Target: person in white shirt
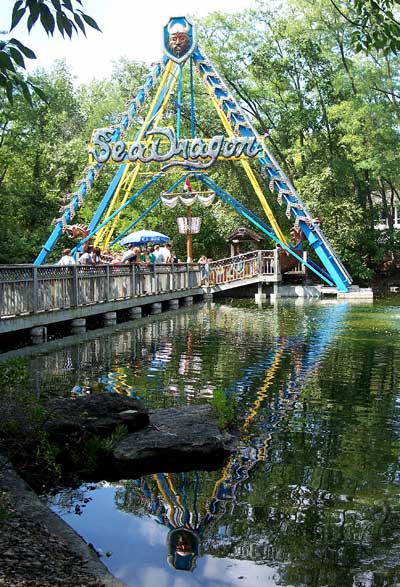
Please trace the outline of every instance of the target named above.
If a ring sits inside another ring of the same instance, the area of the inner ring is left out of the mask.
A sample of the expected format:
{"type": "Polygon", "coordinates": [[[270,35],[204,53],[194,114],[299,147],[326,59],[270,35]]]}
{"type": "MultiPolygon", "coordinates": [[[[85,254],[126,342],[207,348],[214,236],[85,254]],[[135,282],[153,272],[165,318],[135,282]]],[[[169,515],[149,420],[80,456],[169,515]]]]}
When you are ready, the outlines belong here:
{"type": "Polygon", "coordinates": [[[163,261],[160,261],[166,263],[171,263],[172,262],[171,249],[171,245],[168,243],[167,243],[162,247],[160,247],[159,252],[163,257],[163,261]]]}
{"type": "Polygon", "coordinates": [[[75,260],[71,254],[71,249],[68,248],[63,250],[63,255],[60,259],[57,264],[62,266],[75,265],[75,260]]]}
{"type": "Polygon", "coordinates": [[[133,245],[130,245],[127,251],[123,253],[123,255],[121,261],[123,263],[134,263],[139,260],[139,257],[140,249],[139,249],[133,245]]]}
{"type": "Polygon", "coordinates": [[[84,250],[83,254],[79,257],[78,262],[79,265],[91,265],[92,263],[92,258],[93,246],[89,245],[84,250]]]}
{"type": "Polygon", "coordinates": [[[150,260],[151,263],[156,264],[160,264],[164,263],[164,257],[162,253],[161,254],[159,245],[154,245],[153,250],[150,254],[149,256],[150,260]]]}

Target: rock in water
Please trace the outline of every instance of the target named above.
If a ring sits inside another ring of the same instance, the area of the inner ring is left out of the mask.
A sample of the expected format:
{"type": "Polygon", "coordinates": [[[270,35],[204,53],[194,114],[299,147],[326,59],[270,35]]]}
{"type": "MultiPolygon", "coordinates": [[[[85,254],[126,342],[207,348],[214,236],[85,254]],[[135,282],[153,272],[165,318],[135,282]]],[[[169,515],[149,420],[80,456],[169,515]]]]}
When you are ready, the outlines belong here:
{"type": "Polygon", "coordinates": [[[114,457],[117,468],[123,475],[129,474],[136,475],[152,472],[165,472],[180,471],[198,468],[213,469],[221,465],[222,461],[236,449],[237,441],[234,436],[218,428],[212,407],[207,405],[162,409],[150,412],[150,424],[146,428],[129,434],[118,443],[114,450],[114,457]]]}

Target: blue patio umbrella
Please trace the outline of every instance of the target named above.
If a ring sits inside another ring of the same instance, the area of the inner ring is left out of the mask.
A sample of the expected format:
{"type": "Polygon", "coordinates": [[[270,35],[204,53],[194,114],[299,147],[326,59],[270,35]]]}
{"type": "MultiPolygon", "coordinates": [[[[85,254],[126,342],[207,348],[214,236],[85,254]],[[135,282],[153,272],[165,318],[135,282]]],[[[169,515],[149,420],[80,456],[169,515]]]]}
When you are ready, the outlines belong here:
{"type": "Polygon", "coordinates": [[[141,231],[136,231],[129,234],[119,241],[123,246],[135,245],[139,246],[141,245],[145,245],[149,243],[160,244],[166,243],[170,241],[170,238],[162,233],[150,230],[139,230],[141,231]]]}

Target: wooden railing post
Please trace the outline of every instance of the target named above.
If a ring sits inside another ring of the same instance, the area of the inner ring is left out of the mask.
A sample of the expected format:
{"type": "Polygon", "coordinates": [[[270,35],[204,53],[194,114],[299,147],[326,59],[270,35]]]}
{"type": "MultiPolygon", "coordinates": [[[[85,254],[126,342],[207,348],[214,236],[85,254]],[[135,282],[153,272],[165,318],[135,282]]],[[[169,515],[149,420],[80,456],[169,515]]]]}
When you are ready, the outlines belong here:
{"type": "Polygon", "coordinates": [[[108,263],[106,266],[106,301],[109,302],[110,300],[111,291],[110,276],[110,266],[108,263]]]}
{"type": "Polygon", "coordinates": [[[70,305],[77,307],[79,304],[79,282],[78,267],[79,266],[75,265],[71,267],[72,271],[72,278],[73,282],[72,289],[72,304],[70,305]]]}
{"type": "Polygon", "coordinates": [[[153,273],[154,277],[153,281],[154,285],[154,294],[158,293],[159,287],[159,279],[156,264],[154,264],[153,267],[153,273]]]}
{"type": "Polygon", "coordinates": [[[38,268],[37,266],[33,266],[32,271],[32,276],[33,294],[32,299],[33,305],[32,309],[34,313],[38,312],[38,268]]]}
{"type": "Polygon", "coordinates": [[[132,296],[130,297],[136,297],[136,266],[133,262],[130,266],[131,266],[131,286],[132,296]]]}
{"type": "Polygon", "coordinates": [[[262,268],[262,252],[260,249],[258,252],[258,274],[261,275],[263,273],[262,268]]]}
{"type": "Polygon", "coordinates": [[[277,248],[276,247],[273,252],[274,254],[274,275],[277,279],[280,274],[279,252],[277,248]]]}

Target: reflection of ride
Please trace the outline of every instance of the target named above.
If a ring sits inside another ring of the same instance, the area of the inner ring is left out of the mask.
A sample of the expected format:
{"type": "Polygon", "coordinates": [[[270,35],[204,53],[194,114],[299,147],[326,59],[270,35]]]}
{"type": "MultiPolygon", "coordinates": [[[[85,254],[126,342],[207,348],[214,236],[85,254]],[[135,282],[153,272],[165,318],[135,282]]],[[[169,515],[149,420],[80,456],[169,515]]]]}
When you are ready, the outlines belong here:
{"type": "Polygon", "coordinates": [[[200,543],[199,536],[192,530],[185,528],[177,528],[169,532],[167,542],[168,553],[167,558],[169,564],[178,570],[192,570],[195,568],[196,560],[200,553],[200,543]]]}
{"type": "MultiPolygon", "coordinates": [[[[346,306],[338,305],[331,323],[324,321],[324,314],[315,333],[304,328],[301,335],[284,338],[272,357],[269,355],[257,364],[252,371],[257,380],[264,365],[263,379],[242,426],[242,444],[237,453],[228,460],[219,479],[215,483],[209,498],[205,499],[199,492],[199,472],[175,474],[161,473],[133,481],[133,486],[137,488],[145,498],[145,505],[151,516],[159,523],[169,528],[167,540],[167,562],[178,570],[193,571],[197,560],[201,553],[200,542],[207,527],[226,513],[228,504],[234,504],[238,488],[249,479],[251,470],[259,461],[266,461],[267,453],[273,433],[279,425],[281,419],[295,407],[300,393],[310,375],[318,368],[324,349],[331,338],[336,332],[346,306]],[[283,361],[289,355],[292,367],[281,386],[279,394],[273,397],[267,394],[283,361]],[[260,407],[269,396],[269,408],[259,425],[258,437],[249,431],[251,423],[259,413],[260,407]],[[308,336],[313,340],[306,340],[308,336]]],[[[239,381],[235,389],[242,388],[239,381]]],[[[249,382],[249,372],[244,376],[249,382]]]]}
{"type": "Polygon", "coordinates": [[[135,399],[140,399],[140,397],[134,390],[132,386],[127,383],[127,376],[123,368],[116,367],[115,371],[111,371],[105,372],[99,380],[104,386],[104,390],[109,393],[116,394],[126,395],[135,399]]]}

